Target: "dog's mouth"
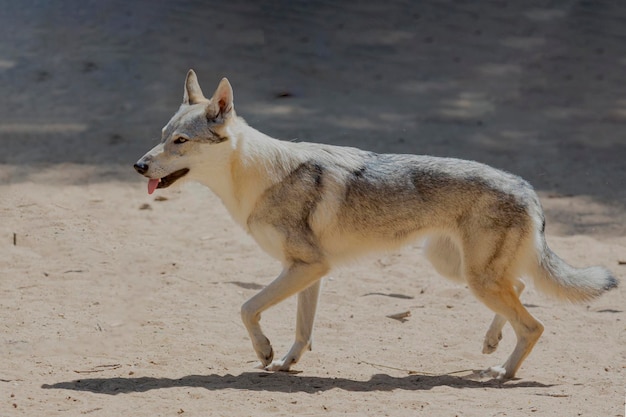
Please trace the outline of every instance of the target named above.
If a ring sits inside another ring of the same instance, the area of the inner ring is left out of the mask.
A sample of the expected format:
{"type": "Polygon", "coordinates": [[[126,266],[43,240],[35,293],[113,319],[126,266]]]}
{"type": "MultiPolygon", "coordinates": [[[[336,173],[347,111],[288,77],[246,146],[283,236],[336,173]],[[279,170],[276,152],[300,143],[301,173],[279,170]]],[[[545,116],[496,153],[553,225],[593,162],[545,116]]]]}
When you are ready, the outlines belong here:
{"type": "Polygon", "coordinates": [[[148,186],[148,193],[151,194],[153,193],[155,189],[167,188],[168,187],[178,180],[183,177],[189,172],[189,168],[183,168],[172,173],[162,178],[158,179],[149,179],[148,186]]]}

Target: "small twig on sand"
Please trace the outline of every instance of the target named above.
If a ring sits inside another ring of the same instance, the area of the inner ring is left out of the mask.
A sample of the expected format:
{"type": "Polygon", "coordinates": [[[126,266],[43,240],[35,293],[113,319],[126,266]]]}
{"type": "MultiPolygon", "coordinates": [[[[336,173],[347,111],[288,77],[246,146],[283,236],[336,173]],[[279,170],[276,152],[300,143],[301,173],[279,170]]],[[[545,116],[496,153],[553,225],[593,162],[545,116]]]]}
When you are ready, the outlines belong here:
{"type": "Polygon", "coordinates": [[[399,313],[388,315],[386,317],[397,320],[403,323],[408,320],[406,319],[411,316],[411,312],[407,310],[408,311],[406,311],[399,313]]]}
{"type": "Polygon", "coordinates": [[[447,375],[451,375],[468,372],[475,372],[472,370],[468,369],[450,372],[442,374],[431,373],[427,372],[423,372],[399,368],[385,365],[373,363],[362,360],[360,362],[377,368],[381,368],[388,369],[405,372],[410,375],[436,376],[447,375]]]}
{"type": "Polygon", "coordinates": [[[75,373],[84,374],[95,373],[102,372],[108,370],[112,370],[120,368],[123,365],[119,364],[113,364],[109,365],[101,365],[97,366],[90,370],[74,370],[75,373]]]}

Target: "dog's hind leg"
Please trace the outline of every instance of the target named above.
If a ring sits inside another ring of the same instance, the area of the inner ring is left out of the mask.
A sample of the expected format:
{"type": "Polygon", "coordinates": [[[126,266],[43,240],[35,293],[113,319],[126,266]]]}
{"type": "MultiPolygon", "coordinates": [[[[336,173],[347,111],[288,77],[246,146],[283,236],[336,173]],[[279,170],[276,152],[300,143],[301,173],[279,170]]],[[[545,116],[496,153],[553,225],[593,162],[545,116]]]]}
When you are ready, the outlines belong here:
{"type": "Polygon", "coordinates": [[[493,329],[496,337],[499,330],[499,326],[506,321],[510,323],[516,335],[517,340],[514,350],[502,366],[495,366],[486,370],[483,374],[499,379],[512,379],[524,360],[529,354],[543,332],[543,325],[530,314],[520,301],[518,292],[522,291],[517,277],[519,250],[525,236],[524,229],[511,227],[503,230],[492,227],[469,230],[465,237],[463,245],[463,257],[466,282],[476,297],[497,315],[493,329]]]}
{"type": "Polygon", "coordinates": [[[483,374],[498,379],[509,379],[514,377],[521,364],[528,355],[543,332],[543,325],[530,314],[520,301],[516,287],[518,281],[506,277],[506,268],[498,268],[496,264],[501,262],[489,262],[490,268],[467,268],[466,279],[470,288],[479,300],[496,313],[495,326],[499,326],[503,322],[509,321],[517,337],[516,347],[503,366],[495,366],[486,370],[483,374]]]}
{"type": "Polygon", "coordinates": [[[504,286],[499,288],[492,288],[486,291],[483,288],[482,296],[478,296],[483,303],[510,322],[516,334],[517,340],[516,345],[513,352],[502,366],[497,366],[491,367],[485,371],[485,374],[498,379],[512,379],[524,360],[528,355],[543,332],[543,325],[530,314],[522,304],[512,286],[504,286]]]}
{"type": "Polygon", "coordinates": [[[267,370],[274,371],[288,371],[293,364],[297,362],[306,350],[311,350],[313,325],[321,286],[321,280],[319,280],[298,294],[297,318],[296,327],[296,336],[295,341],[288,353],[280,360],[276,360],[266,367],[267,370]]]}
{"type": "MultiPolygon", "coordinates": [[[[269,340],[263,333],[260,324],[260,318],[262,312],[295,294],[306,290],[313,285],[318,289],[305,292],[309,297],[303,294],[303,298],[312,299],[309,294],[320,291],[317,283],[328,271],[328,265],[321,263],[309,264],[300,262],[296,262],[285,268],[275,280],[245,303],[242,307],[241,312],[243,322],[246,327],[257,355],[263,367],[270,365],[273,359],[274,353],[269,340]]],[[[307,323],[304,319],[305,326],[302,327],[302,334],[306,335],[307,323]]],[[[310,318],[310,327],[312,328],[314,318],[310,318]]],[[[315,306],[317,301],[315,296],[315,306]]]]}
{"type": "MultiPolygon", "coordinates": [[[[462,268],[462,255],[456,244],[448,236],[434,236],[427,240],[424,247],[424,253],[427,258],[439,273],[444,276],[453,280],[463,281],[462,268]]],[[[502,338],[502,330],[507,321],[505,317],[500,314],[496,313],[488,330],[484,339],[482,352],[486,354],[492,353],[496,350],[499,343],[502,338]]],[[[514,289],[518,296],[521,294],[525,287],[524,283],[520,279],[514,283],[514,289]]]]}
{"type": "MultiPolygon", "coordinates": [[[[493,353],[497,348],[499,343],[502,338],[502,330],[507,321],[502,315],[496,313],[490,326],[485,336],[484,340],[482,353],[487,354],[493,353]]],[[[514,284],[514,288],[518,296],[520,296],[525,287],[525,285],[520,279],[514,284]]]]}

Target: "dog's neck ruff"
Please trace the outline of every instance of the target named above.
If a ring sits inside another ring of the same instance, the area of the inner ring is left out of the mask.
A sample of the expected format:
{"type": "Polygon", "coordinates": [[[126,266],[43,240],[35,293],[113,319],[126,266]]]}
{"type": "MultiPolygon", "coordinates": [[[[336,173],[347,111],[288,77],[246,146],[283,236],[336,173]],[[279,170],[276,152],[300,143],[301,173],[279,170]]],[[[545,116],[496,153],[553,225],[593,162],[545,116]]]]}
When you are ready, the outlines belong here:
{"type": "Polygon", "coordinates": [[[299,162],[298,153],[291,151],[287,152],[286,148],[291,147],[295,144],[278,140],[270,137],[249,126],[243,119],[236,117],[229,123],[228,134],[231,146],[229,155],[224,155],[227,162],[220,167],[218,172],[207,173],[197,180],[211,189],[221,200],[233,218],[248,232],[248,219],[258,201],[266,190],[274,184],[282,180],[299,162]]]}

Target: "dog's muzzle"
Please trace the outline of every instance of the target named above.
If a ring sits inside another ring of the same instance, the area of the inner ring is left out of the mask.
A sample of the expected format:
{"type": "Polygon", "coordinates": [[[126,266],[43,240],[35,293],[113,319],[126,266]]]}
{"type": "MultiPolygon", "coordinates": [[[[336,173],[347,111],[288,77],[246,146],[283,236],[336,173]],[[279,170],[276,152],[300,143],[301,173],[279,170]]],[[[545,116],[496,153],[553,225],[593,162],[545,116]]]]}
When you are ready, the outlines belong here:
{"type": "Polygon", "coordinates": [[[160,178],[152,178],[149,176],[147,174],[150,168],[149,164],[140,160],[133,165],[134,169],[140,174],[149,178],[148,189],[150,195],[155,189],[166,188],[178,180],[183,177],[189,172],[189,168],[184,168],[171,173],[170,174],[160,178]]]}

